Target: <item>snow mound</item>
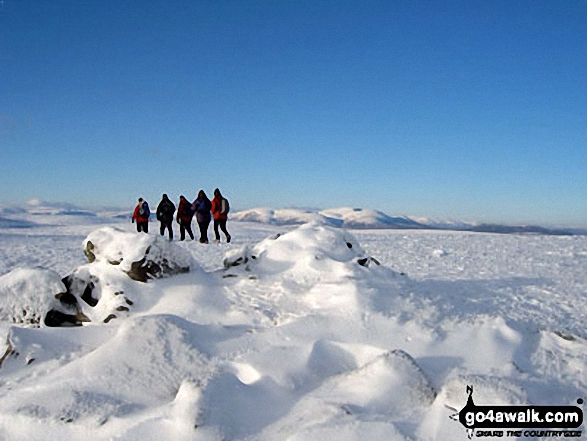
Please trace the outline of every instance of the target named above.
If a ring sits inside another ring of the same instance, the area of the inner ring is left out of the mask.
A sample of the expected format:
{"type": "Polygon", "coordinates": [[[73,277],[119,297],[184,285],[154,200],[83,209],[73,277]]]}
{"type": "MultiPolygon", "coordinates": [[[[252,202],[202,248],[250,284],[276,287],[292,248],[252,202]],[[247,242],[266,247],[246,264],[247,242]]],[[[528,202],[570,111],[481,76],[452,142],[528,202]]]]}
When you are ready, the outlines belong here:
{"type": "Polygon", "coordinates": [[[79,311],[73,306],[69,307],[66,303],[62,303],[59,299],[65,295],[66,289],[59,274],[54,271],[45,269],[23,269],[14,270],[6,275],[0,277],[0,321],[6,321],[19,324],[38,326],[42,326],[47,313],[51,311],[57,311],[64,314],[75,314],[79,311]]]}
{"type": "Polygon", "coordinates": [[[355,357],[352,353],[346,350],[343,345],[329,340],[317,340],[314,344],[307,362],[307,367],[312,376],[320,378],[328,377],[334,375],[339,375],[345,372],[357,369],[359,366],[355,357]]]}
{"type": "Polygon", "coordinates": [[[401,350],[386,351],[372,358],[366,363],[358,365],[359,359],[353,357],[351,348],[334,342],[320,341],[314,345],[307,363],[308,377],[302,382],[308,390],[296,400],[289,412],[261,433],[261,438],[270,440],[289,439],[320,439],[321,434],[329,438],[357,440],[363,435],[373,436],[377,439],[407,440],[398,429],[396,425],[408,424],[424,414],[435,398],[436,394],[428,379],[416,362],[409,354],[401,350]],[[319,383],[312,389],[313,381],[319,383]],[[289,432],[292,437],[284,437],[289,432]]]}
{"type": "Polygon", "coordinates": [[[345,269],[345,264],[352,262],[367,268],[371,263],[378,265],[376,260],[366,255],[355,237],[346,231],[315,223],[309,223],[283,235],[276,235],[262,241],[252,248],[247,246],[229,252],[225,255],[224,264],[226,270],[237,267],[243,267],[246,271],[250,271],[254,268],[257,273],[275,274],[291,270],[304,274],[321,273],[335,277],[348,275],[348,269],[345,269]]]}
{"type": "Polygon", "coordinates": [[[190,253],[184,249],[170,242],[158,235],[136,234],[111,227],[106,227],[95,231],[88,236],[84,242],[84,251],[90,263],[97,262],[106,262],[112,265],[118,266],[120,270],[126,273],[134,280],[146,282],[148,278],[159,278],[171,275],[188,272],[190,268],[197,265],[190,253]]]}
{"type": "Polygon", "coordinates": [[[256,305],[262,308],[264,314],[275,323],[279,323],[283,317],[303,315],[313,308],[336,308],[341,312],[349,314],[360,314],[370,293],[376,292],[368,288],[378,280],[385,279],[390,286],[399,274],[395,270],[381,266],[378,261],[365,253],[355,237],[344,230],[316,223],[308,223],[282,235],[275,235],[260,242],[254,246],[245,246],[225,253],[223,278],[233,278],[237,284],[235,288],[235,301],[242,302],[243,298],[237,293],[245,289],[245,281],[255,281],[262,291],[268,293],[255,300],[256,305]]]}
{"type": "Polygon", "coordinates": [[[435,399],[436,394],[428,379],[412,357],[407,353],[401,350],[394,350],[381,355],[360,368],[330,379],[316,391],[315,395],[330,403],[338,403],[347,414],[363,414],[392,416],[397,419],[404,417],[409,417],[419,409],[423,410],[428,408],[435,399]]]}

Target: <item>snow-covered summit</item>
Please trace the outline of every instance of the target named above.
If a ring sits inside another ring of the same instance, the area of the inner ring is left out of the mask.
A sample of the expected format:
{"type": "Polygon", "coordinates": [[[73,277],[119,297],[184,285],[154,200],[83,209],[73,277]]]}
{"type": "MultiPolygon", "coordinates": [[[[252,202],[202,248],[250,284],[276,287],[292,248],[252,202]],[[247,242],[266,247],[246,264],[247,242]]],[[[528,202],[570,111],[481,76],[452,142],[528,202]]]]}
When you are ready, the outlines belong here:
{"type": "Polygon", "coordinates": [[[232,213],[229,218],[234,221],[253,222],[277,225],[299,225],[307,222],[316,221],[327,221],[324,217],[315,211],[299,209],[281,209],[259,208],[254,208],[232,213]]]}
{"type": "Polygon", "coordinates": [[[380,211],[368,209],[341,207],[343,208],[330,209],[321,211],[320,214],[324,216],[328,219],[333,219],[342,226],[347,228],[366,229],[381,229],[386,228],[405,229],[403,228],[416,229],[425,228],[426,226],[404,216],[398,217],[392,217],[380,211]]]}
{"type": "Polygon", "coordinates": [[[67,203],[59,203],[49,202],[38,199],[32,199],[34,200],[29,200],[24,208],[25,212],[32,215],[50,215],[85,216],[97,216],[94,212],[80,208],[73,204],[67,203]]]}
{"type": "Polygon", "coordinates": [[[230,214],[231,221],[252,222],[274,225],[298,225],[308,222],[319,222],[327,225],[352,229],[418,229],[447,230],[512,234],[572,235],[577,234],[585,234],[585,229],[548,228],[529,225],[517,225],[485,224],[473,221],[466,221],[455,219],[447,219],[407,216],[391,216],[381,211],[361,208],[342,207],[322,210],[314,210],[290,208],[286,209],[254,208],[230,214]]]}
{"type": "MultiPolygon", "coordinates": [[[[80,223],[92,224],[96,222],[106,223],[112,220],[119,212],[85,208],[66,202],[49,202],[38,199],[34,199],[22,204],[0,204],[0,229],[17,228],[29,228],[37,226],[53,226],[80,225],[80,223]]],[[[130,213],[125,217],[130,218],[130,213]]]]}
{"type": "Polygon", "coordinates": [[[277,225],[297,225],[309,222],[320,222],[324,224],[339,227],[359,229],[399,229],[408,228],[415,229],[427,227],[407,217],[391,217],[380,211],[358,208],[341,207],[319,211],[292,208],[284,209],[257,208],[241,211],[231,215],[231,219],[237,221],[256,222],[277,225]]]}

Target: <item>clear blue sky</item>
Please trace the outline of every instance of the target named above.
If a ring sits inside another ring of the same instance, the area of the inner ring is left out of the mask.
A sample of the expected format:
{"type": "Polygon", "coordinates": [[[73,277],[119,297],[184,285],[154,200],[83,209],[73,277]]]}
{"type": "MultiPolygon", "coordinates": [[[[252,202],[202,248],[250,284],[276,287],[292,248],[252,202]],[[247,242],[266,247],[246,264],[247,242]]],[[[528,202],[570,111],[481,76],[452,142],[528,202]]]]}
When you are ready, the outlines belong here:
{"type": "Polygon", "coordinates": [[[108,205],[132,207],[139,195],[156,204],[162,192],[194,198],[201,187],[210,193],[218,185],[229,197],[234,208],[299,206],[312,207],[358,206],[379,209],[393,215],[453,217],[484,221],[587,225],[587,0],[418,1],[414,0],[328,0],[52,1],[4,0],[0,5],[0,203],[20,203],[32,198],[70,202],[83,206],[108,205]]]}

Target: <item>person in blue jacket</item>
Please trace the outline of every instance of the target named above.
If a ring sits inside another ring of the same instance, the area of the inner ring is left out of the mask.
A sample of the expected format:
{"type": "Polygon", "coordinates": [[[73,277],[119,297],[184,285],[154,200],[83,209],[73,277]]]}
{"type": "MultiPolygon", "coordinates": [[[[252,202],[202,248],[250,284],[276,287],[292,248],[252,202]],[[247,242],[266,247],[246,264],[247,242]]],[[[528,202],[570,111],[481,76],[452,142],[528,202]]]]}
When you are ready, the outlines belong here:
{"type": "Polygon", "coordinates": [[[208,244],[209,242],[207,233],[209,225],[211,221],[211,202],[203,190],[200,190],[197,199],[192,203],[192,208],[195,212],[196,216],[196,220],[198,224],[200,231],[200,243],[208,244]]]}

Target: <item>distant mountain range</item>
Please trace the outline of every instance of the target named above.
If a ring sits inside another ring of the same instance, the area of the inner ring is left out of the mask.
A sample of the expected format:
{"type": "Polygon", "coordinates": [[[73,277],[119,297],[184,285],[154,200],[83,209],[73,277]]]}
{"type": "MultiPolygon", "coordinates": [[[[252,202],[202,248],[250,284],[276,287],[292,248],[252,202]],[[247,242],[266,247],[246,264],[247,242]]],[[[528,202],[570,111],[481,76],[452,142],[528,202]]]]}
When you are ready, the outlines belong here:
{"type": "MultiPolygon", "coordinates": [[[[510,234],[576,235],[587,235],[587,229],[575,228],[549,228],[533,225],[514,225],[492,224],[440,219],[404,216],[390,216],[380,211],[369,209],[343,207],[323,210],[288,208],[282,209],[256,208],[230,213],[230,221],[251,222],[276,225],[297,225],[313,221],[324,223],[333,226],[355,229],[407,229],[430,230],[447,230],[510,234]]],[[[94,210],[84,209],[69,203],[53,203],[37,200],[33,200],[21,206],[13,205],[0,205],[0,228],[30,228],[36,226],[38,221],[43,224],[49,219],[67,218],[74,222],[75,217],[87,218],[90,223],[92,218],[99,218],[103,222],[109,219],[130,219],[131,210],[105,209],[94,210]]]]}
{"type": "Polygon", "coordinates": [[[255,208],[234,213],[230,217],[232,221],[254,222],[278,225],[294,225],[314,221],[323,222],[330,225],[354,229],[420,229],[447,230],[511,234],[536,234],[559,235],[587,234],[587,229],[553,229],[531,225],[508,225],[467,222],[455,220],[443,220],[405,216],[393,217],[379,211],[367,209],[342,207],[344,208],[321,210],[255,208]]]}
{"type": "Polygon", "coordinates": [[[279,209],[257,208],[231,214],[230,218],[234,221],[241,221],[265,223],[279,225],[295,225],[313,221],[322,222],[334,226],[359,229],[420,229],[428,227],[406,217],[392,217],[379,211],[357,208],[342,208],[319,211],[296,209],[279,209]]]}
{"type": "Polygon", "coordinates": [[[80,208],[72,204],[66,203],[51,203],[35,199],[27,202],[24,206],[10,205],[0,205],[0,215],[60,215],[83,216],[96,216],[96,212],[80,208]]]}

